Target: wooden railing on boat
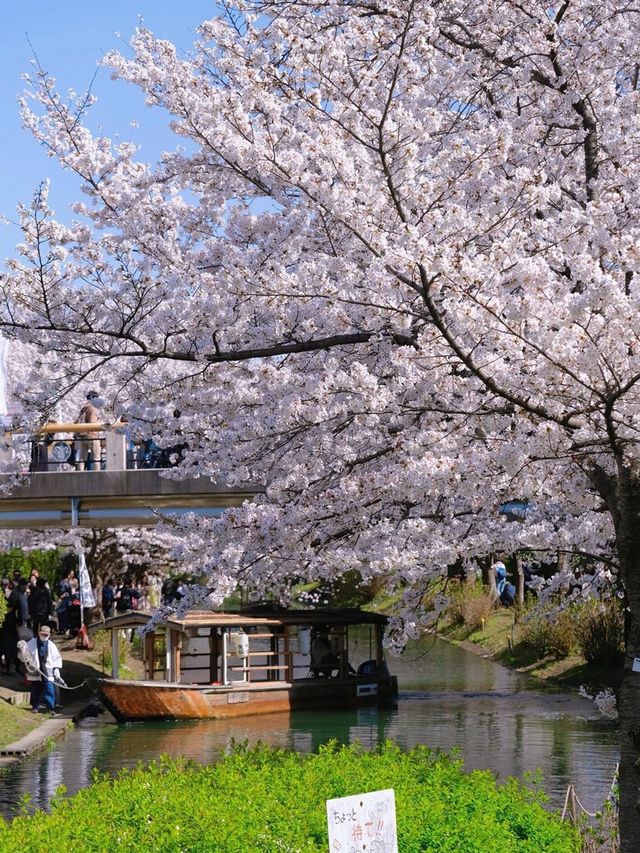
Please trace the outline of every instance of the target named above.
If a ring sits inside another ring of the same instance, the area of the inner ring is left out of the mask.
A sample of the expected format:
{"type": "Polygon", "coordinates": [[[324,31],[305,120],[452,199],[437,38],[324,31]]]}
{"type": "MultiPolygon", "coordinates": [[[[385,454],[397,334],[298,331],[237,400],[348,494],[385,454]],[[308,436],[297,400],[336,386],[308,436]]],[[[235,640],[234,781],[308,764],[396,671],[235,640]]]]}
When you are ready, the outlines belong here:
{"type": "MultiPolygon", "coordinates": [[[[297,611],[295,617],[291,613],[275,616],[252,613],[192,613],[181,619],[168,619],[166,624],[146,634],[143,645],[146,680],[158,680],[186,684],[256,684],[262,682],[294,682],[330,672],[346,680],[352,671],[350,657],[350,642],[349,629],[357,625],[369,626],[368,658],[383,666],[382,640],[386,618],[375,614],[333,611],[331,616],[319,611],[297,611]],[[333,662],[313,668],[309,648],[303,651],[301,641],[302,631],[310,631],[313,624],[319,631],[321,623],[328,634],[335,656],[333,662]]],[[[113,677],[117,677],[120,635],[123,627],[145,623],[151,615],[138,612],[110,618],[104,626],[112,629],[112,643],[113,677]]]]}

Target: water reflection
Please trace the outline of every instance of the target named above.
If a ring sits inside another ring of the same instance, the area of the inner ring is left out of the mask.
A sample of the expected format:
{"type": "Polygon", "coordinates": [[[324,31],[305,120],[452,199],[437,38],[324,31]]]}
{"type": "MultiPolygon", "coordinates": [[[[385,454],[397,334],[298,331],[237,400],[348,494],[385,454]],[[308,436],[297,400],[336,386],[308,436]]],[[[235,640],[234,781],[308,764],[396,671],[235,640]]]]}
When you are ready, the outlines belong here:
{"type": "Polygon", "coordinates": [[[542,769],[545,789],[556,807],[561,807],[567,785],[574,782],[579,797],[589,811],[599,807],[608,793],[617,759],[617,731],[602,721],[593,704],[577,696],[541,690],[528,679],[454,647],[440,643],[428,655],[412,650],[392,667],[398,673],[402,691],[394,708],[364,708],[348,712],[299,712],[242,718],[236,720],[138,723],[120,726],[103,718],[86,720],[55,749],[0,774],[0,811],[9,817],[21,797],[28,792],[34,804],[45,808],[61,783],[71,794],[90,783],[92,767],[111,773],[163,755],[181,755],[205,763],[213,763],[237,741],[261,742],[309,753],[333,738],[344,744],[359,741],[368,749],[390,738],[406,749],[421,743],[441,750],[459,749],[467,769],[488,768],[503,778],[542,769]]]}

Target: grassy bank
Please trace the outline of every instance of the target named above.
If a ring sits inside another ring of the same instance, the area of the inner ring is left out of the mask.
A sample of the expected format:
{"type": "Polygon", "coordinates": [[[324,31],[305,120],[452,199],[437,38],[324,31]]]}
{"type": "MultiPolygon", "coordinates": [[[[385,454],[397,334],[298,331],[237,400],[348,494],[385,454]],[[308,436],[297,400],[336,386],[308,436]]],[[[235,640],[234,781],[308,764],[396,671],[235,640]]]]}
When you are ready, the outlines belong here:
{"type": "MultiPolygon", "coordinates": [[[[419,747],[405,753],[389,743],[372,754],[356,746],[341,748],[329,745],[313,756],[263,748],[239,748],[214,766],[204,767],[166,760],[145,769],[123,772],[114,780],[98,778],[92,787],[67,800],[58,799],[51,813],[16,818],[11,825],[0,824],[0,848],[7,853],[63,853],[79,847],[85,851],[191,851],[225,853],[264,852],[312,853],[329,849],[325,800],[390,788],[395,791],[398,849],[406,853],[490,853],[577,853],[580,844],[574,828],[542,808],[542,796],[512,780],[499,785],[488,772],[463,773],[460,762],[419,747]]],[[[371,834],[378,831],[372,816],[370,824],[352,826],[357,849],[378,849],[371,834]]]]}
{"type": "Polygon", "coordinates": [[[41,721],[37,716],[32,713],[30,709],[13,705],[6,701],[0,701],[0,748],[16,741],[20,739],[36,728],[37,728],[41,721]]]}
{"type": "Polygon", "coordinates": [[[449,614],[445,616],[439,632],[445,639],[463,646],[472,651],[489,657],[508,667],[546,681],[551,681],[567,688],[587,687],[595,692],[604,688],[616,689],[621,678],[622,666],[606,662],[587,661],[579,652],[569,636],[561,653],[545,653],[527,641],[527,624],[528,612],[516,607],[508,608],[501,607],[497,609],[488,609],[482,622],[482,617],[461,623],[449,614]]]}
{"type": "MultiPolygon", "coordinates": [[[[75,648],[75,640],[55,637],[55,641],[63,657],[62,675],[69,686],[77,689],[60,691],[60,700],[63,707],[79,702],[90,702],[94,697],[88,686],[82,683],[87,679],[98,677],[111,670],[110,649],[106,633],[102,632],[92,650],[79,650],[75,648]]],[[[48,714],[44,713],[35,716],[28,705],[18,705],[0,699],[0,748],[19,740],[30,732],[37,728],[48,714]]],[[[24,678],[0,676],[3,697],[15,699],[29,692],[29,684],[24,678]]],[[[141,663],[132,653],[126,654],[123,675],[129,678],[140,678],[142,673],[141,663]]]]}

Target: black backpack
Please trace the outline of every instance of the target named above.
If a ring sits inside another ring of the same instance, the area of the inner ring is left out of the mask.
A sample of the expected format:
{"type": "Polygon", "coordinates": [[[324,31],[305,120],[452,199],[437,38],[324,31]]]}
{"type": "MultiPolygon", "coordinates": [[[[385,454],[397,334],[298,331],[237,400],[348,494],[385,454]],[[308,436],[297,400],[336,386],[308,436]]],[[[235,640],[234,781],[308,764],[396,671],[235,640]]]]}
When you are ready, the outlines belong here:
{"type": "Polygon", "coordinates": [[[127,588],[123,588],[120,593],[120,596],[117,600],[116,609],[120,611],[126,611],[131,609],[131,591],[127,588]]]}

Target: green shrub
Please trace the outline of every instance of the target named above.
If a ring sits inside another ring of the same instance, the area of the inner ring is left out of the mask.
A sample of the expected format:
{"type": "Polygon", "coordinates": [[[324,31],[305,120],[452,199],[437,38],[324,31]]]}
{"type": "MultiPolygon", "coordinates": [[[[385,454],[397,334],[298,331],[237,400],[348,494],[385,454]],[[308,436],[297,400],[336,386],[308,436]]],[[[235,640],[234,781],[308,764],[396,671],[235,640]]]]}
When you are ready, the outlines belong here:
{"type": "MultiPolygon", "coordinates": [[[[104,630],[97,630],[93,636],[95,653],[99,658],[101,670],[110,674],[112,666],[111,632],[104,630]]],[[[131,651],[131,645],[122,631],[119,646],[119,677],[125,677],[126,672],[130,672],[129,666],[131,651]]]]}
{"type": "Polygon", "coordinates": [[[187,851],[226,853],[310,853],[328,850],[325,800],[389,787],[395,790],[399,851],[409,853],[578,853],[576,830],[542,808],[542,795],[511,779],[499,786],[486,770],[465,774],[459,761],[418,746],[408,753],[389,743],[369,754],[358,745],[340,748],[334,743],[322,748],[316,756],[279,750],[240,747],[214,766],[207,767],[165,759],[144,768],[120,772],[115,782],[97,774],[93,786],[68,800],[57,798],[50,814],[39,812],[0,825],[0,849],[5,853],[66,853],[70,850],[151,853],[187,851]]]}
{"type": "Polygon", "coordinates": [[[577,614],[575,609],[569,608],[558,610],[551,606],[543,609],[535,609],[528,614],[521,624],[520,633],[520,639],[534,648],[537,653],[542,657],[550,656],[557,659],[566,658],[576,647],[577,614]]]}
{"type": "Polygon", "coordinates": [[[449,616],[453,625],[466,625],[471,631],[481,628],[483,620],[487,621],[496,608],[496,603],[486,588],[478,581],[476,584],[456,583],[452,585],[450,604],[448,610],[449,616]]]}
{"type": "Polygon", "coordinates": [[[577,643],[581,653],[587,662],[608,665],[619,663],[624,652],[624,612],[620,603],[616,598],[608,601],[590,601],[581,608],[577,619],[576,632],[577,643]]]}

